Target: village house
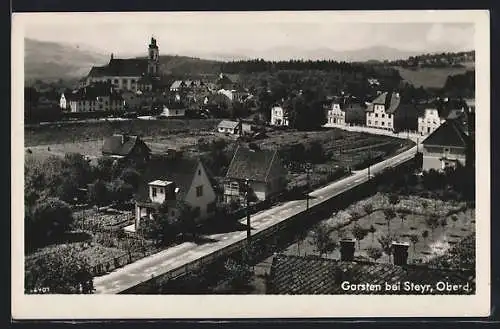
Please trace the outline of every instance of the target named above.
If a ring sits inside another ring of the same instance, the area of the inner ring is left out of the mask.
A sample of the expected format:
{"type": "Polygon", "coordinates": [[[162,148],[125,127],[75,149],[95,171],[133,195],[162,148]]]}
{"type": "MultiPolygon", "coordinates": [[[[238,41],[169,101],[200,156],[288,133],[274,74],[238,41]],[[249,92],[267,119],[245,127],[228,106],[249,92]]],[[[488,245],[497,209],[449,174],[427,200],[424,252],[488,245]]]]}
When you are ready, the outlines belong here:
{"type": "Polygon", "coordinates": [[[184,117],[185,115],[186,109],[184,105],[183,107],[183,104],[179,102],[171,102],[171,103],[163,105],[163,109],[161,114],[160,115],[160,116],[165,117],[184,117]]]}
{"type": "Polygon", "coordinates": [[[70,94],[61,94],[60,107],[73,113],[82,112],[119,111],[123,111],[123,99],[119,93],[115,91],[111,85],[107,83],[94,83],[74,91],[70,94]]]}
{"type": "Polygon", "coordinates": [[[108,64],[104,66],[96,66],[92,67],[84,83],[88,85],[94,82],[107,82],[113,85],[116,90],[128,90],[132,91],[143,90],[152,90],[156,80],[159,80],[160,74],[159,53],[159,49],[155,38],[151,38],[151,41],[148,47],[148,56],[146,59],[136,58],[122,59],[114,58],[113,53],[108,64]]]}
{"type": "Polygon", "coordinates": [[[135,210],[135,224],[127,229],[131,231],[138,230],[141,221],[153,219],[153,215],[160,209],[162,205],[166,206],[166,213],[169,218],[174,221],[180,217],[180,210],[184,204],[188,206],[193,210],[192,215],[195,222],[199,223],[213,215],[216,208],[216,195],[213,187],[205,169],[202,163],[197,159],[173,155],[169,156],[155,157],[149,162],[142,178],[142,182],[140,185],[135,210]]]}
{"type": "Polygon", "coordinates": [[[151,151],[147,145],[137,136],[126,135],[122,134],[116,134],[105,139],[102,149],[103,156],[110,157],[119,160],[131,160],[136,163],[141,164],[146,163],[150,159],[151,155],[151,151]]]}
{"type": "Polygon", "coordinates": [[[367,104],[366,113],[366,126],[369,127],[394,131],[400,131],[407,130],[416,131],[418,128],[418,124],[419,106],[403,102],[399,93],[393,92],[384,92],[375,98],[372,102],[367,104]]]}
{"type": "Polygon", "coordinates": [[[287,171],[283,166],[276,150],[261,150],[248,148],[239,146],[236,150],[230,164],[225,178],[224,189],[224,201],[228,203],[234,200],[238,202],[243,202],[245,198],[246,184],[247,181],[253,196],[260,201],[265,200],[284,191],[287,185],[287,171]]]}
{"type": "Polygon", "coordinates": [[[271,119],[270,124],[274,126],[289,126],[289,122],[288,115],[287,111],[281,106],[276,105],[272,107],[271,112],[271,119]]]}
{"type": "Polygon", "coordinates": [[[422,135],[429,135],[439,127],[445,120],[445,119],[440,116],[438,109],[434,108],[426,108],[423,116],[418,116],[418,132],[422,135]]]}
{"type": "Polygon", "coordinates": [[[423,163],[422,167],[423,171],[427,171],[431,169],[442,170],[450,166],[454,167],[458,164],[465,166],[467,161],[467,156],[469,153],[469,147],[471,147],[471,141],[462,123],[458,120],[447,120],[442,124],[422,142],[423,146],[423,163]]]}
{"type": "Polygon", "coordinates": [[[217,131],[221,133],[235,134],[239,134],[239,126],[240,126],[239,122],[227,120],[222,120],[218,125],[217,127],[217,131]]]}
{"type": "Polygon", "coordinates": [[[325,110],[326,112],[327,124],[334,125],[357,125],[364,124],[365,120],[365,110],[363,105],[353,97],[349,97],[334,97],[329,105],[328,104],[325,110]]]}

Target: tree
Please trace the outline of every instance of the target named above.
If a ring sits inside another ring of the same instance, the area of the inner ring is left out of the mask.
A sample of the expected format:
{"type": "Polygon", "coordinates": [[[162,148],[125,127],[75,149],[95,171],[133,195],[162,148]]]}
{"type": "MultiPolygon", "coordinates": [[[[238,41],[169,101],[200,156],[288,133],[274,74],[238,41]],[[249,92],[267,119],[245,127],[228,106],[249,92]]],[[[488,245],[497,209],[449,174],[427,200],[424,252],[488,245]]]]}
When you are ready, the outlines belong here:
{"type": "Polygon", "coordinates": [[[95,169],[95,176],[104,181],[110,181],[112,180],[114,159],[107,157],[99,157],[97,161],[97,165],[95,169]]]}
{"type": "Polygon", "coordinates": [[[413,250],[415,256],[416,250],[416,244],[418,243],[419,239],[418,235],[414,234],[410,236],[410,240],[413,245],[413,250]]]}
{"type": "Polygon", "coordinates": [[[439,225],[439,218],[437,215],[433,214],[432,214],[428,216],[427,216],[425,221],[427,226],[427,227],[431,229],[432,235],[434,235],[434,231],[439,225]]]}
{"type": "Polygon", "coordinates": [[[247,287],[252,276],[252,272],[249,265],[241,261],[230,258],[224,263],[224,268],[229,277],[229,281],[231,285],[234,290],[239,291],[247,287]]]}
{"type": "Polygon", "coordinates": [[[368,230],[369,234],[370,232],[372,236],[372,243],[374,240],[374,236],[376,235],[374,235],[376,231],[376,229],[372,224],[368,230]]]}
{"type": "Polygon", "coordinates": [[[366,229],[362,228],[359,224],[357,224],[353,227],[352,232],[352,233],[355,238],[358,242],[358,249],[360,249],[360,242],[366,237],[367,233],[368,233],[366,229]]]}
{"type": "Polygon", "coordinates": [[[111,198],[109,190],[107,184],[102,180],[98,179],[93,183],[89,185],[88,190],[88,198],[89,202],[98,206],[103,206],[109,203],[111,198]]]}
{"type": "Polygon", "coordinates": [[[425,241],[427,239],[429,235],[429,231],[428,230],[424,230],[422,233],[422,237],[424,238],[425,241]]]}
{"type": "Polygon", "coordinates": [[[330,229],[324,223],[320,223],[313,229],[312,234],[313,242],[315,246],[318,251],[320,258],[323,254],[327,254],[333,251],[337,248],[337,241],[333,240],[330,235],[330,229]]]}
{"type": "Polygon", "coordinates": [[[389,258],[390,260],[392,253],[392,244],[394,240],[395,242],[396,237],[393,235],[389,234],[379,237],[378,240],[379,244],[380,244],[383,251],[389,258]]]}
{"type": "Polygon", "coordinates": [[[388,209],[384,209],[384,213],[385,219],[387,223],[388,229],[389,234],[390,232],[390,224],[391,220],[395,218],[396,216],[396,215],[395,211],[391,208],[386,208],[388,209]]]}
{"type": "Polygon", "coordinates": [[[120,177],[121,180],[133,187],[134,190],[137,190],[138,187],[140,182],[141,177],[139,172],[136,170],[132,168],[126,168],[122,173],[120,177]]]}
{"type": "Polygon", "coordinates": [[[371,247],[366,250],[368,256],[376,262],[383,254],[383,251],[379,248],[371,247]]]}
{"type": "Polygon", "coordinates": [[[133,186],[127,183],[120,179],[116,179],[116,180],[109,184],[109,189],[111,197],[111,199],[115,202],[122,204],[126,202],[131,200],[133,196],[134,190],[133,186]]]}
{"type": "Polygon", "coordinates": [[[69,230],[74,220],[72,212],[67,203],[55,198],[49,198],[38,201],[33,210],[32,214],[25,219],[26,231],[28,239],[26,242],[31,246],[36,246],[48,244],[61,237],[65,232],[69,230]]]}
{"type": "Polygon", "coordinates": [[[27,257],[25,264],[25,293],[48,292],[54,294],[88,294],[93,293],[93,282],[90,267],[86,259],[80,251],[80,247],[72,245],[62,248],[58,246],[56,250],[33,257],[27,257]]]}
{"type": "Polygon", "coordinates": [[[363,208],[366,214],[370,214],[373,210],[373,205],[370,203],[368,203],[364,205],[363,208]]]}

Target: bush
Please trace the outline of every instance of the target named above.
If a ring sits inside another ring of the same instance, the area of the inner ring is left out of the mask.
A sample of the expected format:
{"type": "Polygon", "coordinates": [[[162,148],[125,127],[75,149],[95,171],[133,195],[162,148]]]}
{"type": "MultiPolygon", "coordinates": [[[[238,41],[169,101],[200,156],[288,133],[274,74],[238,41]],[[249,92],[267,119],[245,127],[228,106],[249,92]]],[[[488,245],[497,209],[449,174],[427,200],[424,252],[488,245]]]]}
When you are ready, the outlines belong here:
{"type": "Polygon", "coordinates": [[[43,254],[38,257],[28,258],[25,265],[25,293],[31,293],[44,292],[43,290],[48,289],[46,292],[64,294],[79,294],[81,293],[88,294],[93,292],[93,282],[90,267],[86,259],[79,253],[79,249],[74,246],[58,247],[56,251],[43,254]]]}
{"type": "Polygon", "coordinates": [[[49,199],[40,200],[35,206],[31,215],[25,218],[25,229],[27,237],[26,242],[34,246],[45,245],[52,242],[61,237],[65,232],[69,230],[74,220],[72,212],[68,204],[56,198],[47,198],[49,199]]]}

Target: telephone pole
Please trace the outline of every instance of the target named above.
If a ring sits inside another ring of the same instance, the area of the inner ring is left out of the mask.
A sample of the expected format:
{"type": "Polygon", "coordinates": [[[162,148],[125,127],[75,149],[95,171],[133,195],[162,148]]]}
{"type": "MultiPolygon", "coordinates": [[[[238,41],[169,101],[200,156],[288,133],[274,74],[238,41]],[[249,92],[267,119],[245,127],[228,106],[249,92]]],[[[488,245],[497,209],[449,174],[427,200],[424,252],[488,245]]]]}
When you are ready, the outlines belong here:
{"type": "Polygon", "coordinates": [[[247,241],[248,245],[250,244],[251,230],[250,212],[249,205],[249,192],[250,188],[249,183],[249,179],[246,179],[245,182],[245,191],[246,205],[247,225],[247,241]]]}
{"type": "Polygon", "coordinates": [[[310,177],[311,165],[312,164],[308,163],[306,165],[307,182],[306,199],[306,210],[310,209],[309,208],[309,201],[310,183],[310,177]]]}

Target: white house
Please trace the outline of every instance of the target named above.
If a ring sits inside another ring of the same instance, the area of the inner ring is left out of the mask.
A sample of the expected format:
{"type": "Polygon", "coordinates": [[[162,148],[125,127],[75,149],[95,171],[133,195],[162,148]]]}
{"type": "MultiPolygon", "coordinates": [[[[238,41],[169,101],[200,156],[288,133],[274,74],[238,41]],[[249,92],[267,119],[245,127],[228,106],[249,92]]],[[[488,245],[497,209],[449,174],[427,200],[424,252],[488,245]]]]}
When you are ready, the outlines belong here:
{"type": "Polygon", "coordinates": [[[68,103],[64,93],[62,93],[60,100],[60,108],[64,110],[67,110],[69,106],[69,101],[68,103]]]}
{"type": "Polygon", "coordinates": [[[270,124],[276,126],[288,126],[289,124],[288,115],[286,111],[280,106],[273,106],[271,110],[271,120],[270,124]]]}
{"type": "Polygon", "coordinates": [[[342,110],[340,102],[336,101],[333,101],[330,107],[327,107],[326,112],[327,123],[330,124],[345,125],[346,121],[345,114],[347,113],[343,110],[342,110]]]}
{"type": "Polygon", "coordinates": [[[460,120],[446,120],[422,142],[423,146],[423,165],[422,169],[425,171],[432,169],[439,170],[443,170],[449,166],[455,166],[459,163],[465,166],[467,159],[468,149],[470,146],[470,137],[465,133],[465,128],[460,120]]]}
{"type": "Polygon", "coordinates": [[[222,120],[218,125],[217,127],[217,131],[221,133],[238,134],[239,132],[239,122],[227,120],[222,120]]]}
{"type": "Polygon", "coordinates": [[[71,112],[85,112],[108,111],[123,111],[124,107],[124,101],[120,94],[116,93],[108,84],[98,83],[78,89],[69,95],[65,95],[66,103],[66,107],[68,104],[68,99],[71,112]]]}
{"type": "Polygon", "coordinates": [[[367,108],[366,115],[366,126],[376,128],[392,130],[394,129],[394,121],[395,113],[398,109],[400,102],[400,97],[398,93],[392,93],[384,92],[377,97],[367,108]]]}
{"type": "Polygon", "coordinates": [[[143,176],[143,182],[140,187],[139,195],[139,199],[136,203],[135,214],[135,230],[138,230],[141,220],[151,220],[155,212],[159,210],[162,204],[170,219],[178,219],[180,214],[179,209],[181,203],[185,203],[193,209],[195,222],[200,222],[214,214],[215,208],[216,195],[205,169],[202,163],[198,159],[182,158],[169,158],[165,157],[152,159],[148,162],[147,167],[143,176]]]}
{"type": "Polygon", "coordinates": [[[418,116],[418,132],[422,135],[429,135],[438,128],[441,124],[445,122],[445,119],[440,117],[438,109],[432,108],[426,108],[423,116],[418,116]]]}
{"type": "Polygon", "coordinates": [[[183,107],[170,106],[164,105],[162,113],[161,112],[160,116],[167,117],[184,117],[186,109],[183,107]]]}

